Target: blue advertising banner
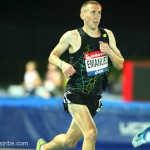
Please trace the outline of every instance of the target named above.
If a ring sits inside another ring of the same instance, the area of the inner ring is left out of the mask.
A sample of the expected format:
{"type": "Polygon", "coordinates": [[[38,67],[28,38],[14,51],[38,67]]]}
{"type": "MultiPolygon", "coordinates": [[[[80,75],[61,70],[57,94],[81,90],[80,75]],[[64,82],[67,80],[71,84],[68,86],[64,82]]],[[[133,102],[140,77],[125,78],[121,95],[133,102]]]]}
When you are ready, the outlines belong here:
{"type": "MultiPolygon", "coordinates": [[[[44,138],[47,142],[51,140],[56,135],[61,133],[65,133],[70,125],[71,117],[69,113],[64,112],[62,103],[62,99],[56,98],[52,98],[48,100],[43,99],[38,97],[18,98],[2,97],[0,100],[0,148],[30,148],[35,149],[36,143],[39,138],[44,138]]],[[[122,101],[113,101],[103,99],[103,106],[100,112],[98,112],[94,119],[98,130],[98,137],[96,147],[96,149],[107,150],[133,150],[131,143],[133,136],[143,130],[150,125],[150,112],[149,114],[150,107],[150,103],[146,103],[134,102],[127,103],[122,101]]],[[[148,150],[150,145],[146,144],[137,149],[148,150]]],[[[80,141],[76,149],[77,150],[81,150],[81,145],[82,141],[80,141]]]]}

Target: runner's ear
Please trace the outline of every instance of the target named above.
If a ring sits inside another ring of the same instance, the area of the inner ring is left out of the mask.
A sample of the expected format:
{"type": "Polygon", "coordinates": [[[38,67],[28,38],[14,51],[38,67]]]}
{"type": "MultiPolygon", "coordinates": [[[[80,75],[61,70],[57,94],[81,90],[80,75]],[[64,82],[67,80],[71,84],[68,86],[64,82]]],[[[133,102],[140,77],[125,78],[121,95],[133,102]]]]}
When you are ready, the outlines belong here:
{"type": "Polygon", "coordinates": [[[84,15],[85,17],[84,13],[82,13],[81,12],[80,17],[84,22],[84,15]]]}

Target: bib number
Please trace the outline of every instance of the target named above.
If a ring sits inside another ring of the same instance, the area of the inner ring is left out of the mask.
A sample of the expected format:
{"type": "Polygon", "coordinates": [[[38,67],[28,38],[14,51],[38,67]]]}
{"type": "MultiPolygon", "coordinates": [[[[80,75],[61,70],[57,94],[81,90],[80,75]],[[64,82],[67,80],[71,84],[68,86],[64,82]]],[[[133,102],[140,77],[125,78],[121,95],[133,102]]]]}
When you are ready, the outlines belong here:
{"type": "Polygon", "coordinates": [[[99,50],[96,51],[84,54],[85,64],[88,77],[89,76],[93,76],[99,74],[101,74],[107,71],[108,71],[108,55],[107,55],[103,53],[99,50]]]}

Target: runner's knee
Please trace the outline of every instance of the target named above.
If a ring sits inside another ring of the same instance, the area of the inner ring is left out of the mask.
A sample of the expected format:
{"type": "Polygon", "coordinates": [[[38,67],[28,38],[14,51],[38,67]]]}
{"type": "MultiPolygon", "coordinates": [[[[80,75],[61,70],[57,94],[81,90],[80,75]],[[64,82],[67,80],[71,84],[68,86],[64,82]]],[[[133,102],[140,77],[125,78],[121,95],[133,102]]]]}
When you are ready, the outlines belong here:
{"type": "Polygon", "coordinates": [[[97,137],[97,130],[98,129],[94,128],[92,129],[91,129],[86,133],[84,137],[86,140],[95,141],[97,137]]]}

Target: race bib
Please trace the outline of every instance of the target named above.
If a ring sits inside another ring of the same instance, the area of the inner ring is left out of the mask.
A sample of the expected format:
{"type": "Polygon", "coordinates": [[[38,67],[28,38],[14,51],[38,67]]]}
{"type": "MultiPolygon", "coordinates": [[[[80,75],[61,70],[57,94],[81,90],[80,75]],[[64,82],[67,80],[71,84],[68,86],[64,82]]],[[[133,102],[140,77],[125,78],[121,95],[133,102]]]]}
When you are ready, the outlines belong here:
{"type": "Polygon", "coordinates": [[[92,76],[103,73],[104,72],[108,71],[108,55],[107,55],[103,53],[99,50],[96,51],[87,53],[84,54],[85,63],[87,74],[88,76],[92,76]]]}

